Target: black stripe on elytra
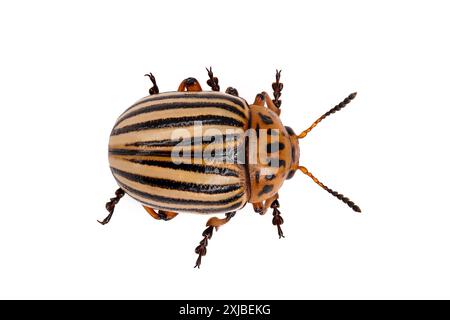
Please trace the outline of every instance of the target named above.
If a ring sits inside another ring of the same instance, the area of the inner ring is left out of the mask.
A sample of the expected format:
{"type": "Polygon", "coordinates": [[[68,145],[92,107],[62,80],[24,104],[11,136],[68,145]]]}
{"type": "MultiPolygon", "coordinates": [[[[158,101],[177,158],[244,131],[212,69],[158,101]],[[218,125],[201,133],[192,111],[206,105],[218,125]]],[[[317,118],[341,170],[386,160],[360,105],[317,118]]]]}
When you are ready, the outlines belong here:
{"type": "Polygon", "coordinates": [[[109,152],[110,155],[124,156],[150,156],[171,158],[178,159],[196,159],[201,158],[207,161],[225,161],[228,163],[236,163],[238,159],[237,154],[238,150],[236,146],[232,148],[224,148],[220,149],[220,153],[214,151],[217,149],[213,149],[210,154],[204,154],[203,150],[196,151],[185,154],[183,148],[178,151],[166,150],[153,150],[131,149],[110,149],[109,152]]]}
{"type": "Polygon", "coordinates": [[[236,203],[227,207],[223,208],[213,208],[203,209],[197,208],[199,209],[193,209],[187,208],[185,209],[158,205],[158,204],[140,200],[140,199],[133,197],[133,188],[129,187],[118,181],[117,181],[120,186],[125,190],[128,191],[127,193],[138,201],[145,204],[145,205],[154,209],[159,209],[166,210],[174,212],[181,211],[186,211],[203,213],[226,212],[232,211],[234,209],[241,207],[242,203],[242,201],[236,203]]]}
{"type": "Polygon", "coordinates": [[[127,186],[127,188],[131,192],[144,198],[155,201],[162,202],[169,204],[176,204],[209,205],[222,205],[231,203],[241,198],[245,194],[242,192],[237,194],[231,197],[225,199],[212,201],[210,200],[206,200],[184,199],[174,198],[163,196],[152,194],[135,189],[131,187],[127,186]]]}
{"type": "Polygon", "coordinates": [[[279,142],[273,142],[275,143],[267,144],[266,149],[268,154],[269,153],[278,152],[279,150],[283,150],[285,147],[285,145],[283,143],[279,142]]]}
{"type": "Polygon", "coordinates": [[[189,92],[191,93],[172,92],[171,94],[165,95],[154,95],[144,99],[135,103],[124,111],[121,116],[133,108],[145,103],[152,101],[161,101],[171,99],[185,99],[194,98],[215,99],[222,99],[231,101],[235,103],[245,110],[247,108],[247,104],[241,100],[228,95],[218,94],[211,94],[197,93],[189,92]]]}
{"type": "Polygon", "coordinates": [[[200,122],[203,125],[221,125],[239,127],[244,127],[244,123],[233,118],[223,116],[211,115],[201,115],[201,116],[170,118],[160,119],[148,121],[143,122],[130,125],[120,128],[112,130],[111,135],[113,136],[131,132],[151,129],[170,128],[175,128],[193,126],[196,122],[200,122]]]}
{"type": "Polygon", "coordinates": [[[115,125],[116,126],[126,119],[139,115],[158,111],[182,109],[178,111],[183,113],[183,109],[209,108],[214,108],[226,110],[231,112],[245,119],[246,117],[244,113],[236,107],[223,103],[201,102],[190,102],[180,101],[182,102],[159,104],[161,105],[155,105],[144,107],[134,111],[128,113],[118,120],[115,125]]]}
{"type": "Polygon", "coordinates": [[[262,196],[264,194],[271,192],[273,189],[273,185],[265,185],[262,190],[258,193],[258,196],[262,196]]]}
{"type": "Polygon", "coordinates": [[[223,134],[225,135],[209,136],[205,136],[186,138],[185,139],[181,138],[173,140],[174,139],[169,139],[146,141],[140,141],[126,144],[126,146],[145,147],[161,147],[184,146],[193,146],[197,145],[208,144],[218,142],[227,142],[234,141],[241,137],[241,134],[223,134]],[[219,137],[221,137],[221,141],[219,137]]]}
{"type": "Polygon", "coordinates": [[[240,189],[240,185],[236,184],[227,184],[223,185],[217,184],[200,184],[166,179],[150,177],[127,172],[111,167],[111,171],[115,174],[132,181],[147,185],[161,188],[165,189],[176,190],[191,192],[196,193],[213,194],[217,194],[226,193],[240,189]]]}
{"type": "Polygon", "coordinates": [[[214,174],[224,176],[228,176],[239,177],[239,173],[231,169],[222,167],[216,167],[207,165],[191,164],[184,163],[176,164],[170,161],[146,160],[134,159],[130,159],[131,162],[143,165],[149,166],[153,166],[178,170],[182,170],[192,172],[207,174],[214,174]]]}
{"type": "Polygon", "coordinates": [[[264,123],[269,125],[272,124],[273,124],[273,122],[272,118],[259,112],[258,114],[260,118],[264,123]]]}

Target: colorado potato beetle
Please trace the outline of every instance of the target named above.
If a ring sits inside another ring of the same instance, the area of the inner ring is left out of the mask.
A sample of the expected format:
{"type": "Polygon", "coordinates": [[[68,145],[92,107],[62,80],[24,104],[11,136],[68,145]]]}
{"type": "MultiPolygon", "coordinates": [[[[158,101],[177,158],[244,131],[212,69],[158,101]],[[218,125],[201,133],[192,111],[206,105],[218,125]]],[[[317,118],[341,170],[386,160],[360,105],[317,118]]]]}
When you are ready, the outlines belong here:
{"type": "Polygon", "coordinates": [[[279,208],[278,191],[286,179],[291,179],[298,170],[308,176],[318,185],[357,212],[361,212],[360,208],[348,198],[324,185],[305,167],[299,164],[300,151],[298,141],[304,137],[325,118],[345,107],[357,94],[353,93],[320,117],[308,128],[298,135],[289,127],[283,125],[280,119],[281,93],[284,85],[280,81],[281,71],[276,71],[275,81],[272,85],[274,99],[265,92],[257,94],[252,105],[239,96],[236,89],[229,87],[224,93],[220,91],[219,80],[214,75],[211,68],[207,68],[208,76],[207,84],[213,91],[203,91],[199,82],[193,78],[183,80],[176,91],[160,93],[153,73],[146,74],[153,83],[148,95],[136,102],[119,116],[111,132],[108,151],[110,168],[115,179],[120,187],[106,205],[109,215],[100,224],[108,224],[119,200],[126,194],[141,203],[152,217],[159,220],[172,220],[180,211],[204,214],[225,214],[224,218],[213,217],[208,220],[200,242],[195,251],[198,256],[195,267],[200,267],[202,257],[206,255],[206,249],[214,231],[230,221],[238,210],[251,203],[255,211],[263,216],[270,208],[273,214],[272,223],[276,226],[279,238],[284,237],[281,227],[283,223],[279,208]]]}

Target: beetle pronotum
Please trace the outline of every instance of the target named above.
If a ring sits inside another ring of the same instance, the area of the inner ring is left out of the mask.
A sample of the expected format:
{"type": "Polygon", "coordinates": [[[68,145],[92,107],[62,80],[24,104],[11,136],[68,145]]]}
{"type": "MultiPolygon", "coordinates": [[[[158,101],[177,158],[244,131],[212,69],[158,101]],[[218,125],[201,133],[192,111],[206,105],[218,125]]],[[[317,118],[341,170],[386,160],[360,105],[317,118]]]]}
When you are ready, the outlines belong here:
{"type": "Polygon", "coordinates": [[[209,78],[207,83],[213,91],[203,91],[198,81],[191,77],[181,82],[177,92],[160,93],[153,74],[147,74],[153,85],[149,91],[150,95],[143,98],[126,110],[117,120],[110,135],[109,146],[109,163],[113,175],[120,187],[106,205],[109,215],[100,224],[108,223],[120,198],[127,194],[141,203],[152,217],[159,220],[170,220],[180,212],[191,212],[204,214],[221,213],[225,214],[224,218],[213,217],[208,220],[200,243],[195,250],[198,255],[195,267],[200,267],[202,256],[206,255],[206,248],[214,230],[227,223],[247,203],[251,203],[255,211],[263,216],[271,208],[273,216],[272,222],[276,227],[280,238],[284,237],[281,227],[283,221],[279,209],[278,191],[285,180],[293,177],[298,169],[322,188],[345,203],[356,212],[361,212],[360,208],[348,198],[324,185],[304,166],[299,165],[299,140],[304,138],[323,119],[345,107],[357,94],[353,93],[320,117],[308,128],[298,135],[289,127],[285,127],[279,118],[283,85],[280,81],[280,71],[276,71],[276,80],[272,85],[274,96],[272,101],[266,92],[258,94],[251,105],[238,96],[237,90],[230,87],[221,94],[218,78],[207,68],[209,78]]]}

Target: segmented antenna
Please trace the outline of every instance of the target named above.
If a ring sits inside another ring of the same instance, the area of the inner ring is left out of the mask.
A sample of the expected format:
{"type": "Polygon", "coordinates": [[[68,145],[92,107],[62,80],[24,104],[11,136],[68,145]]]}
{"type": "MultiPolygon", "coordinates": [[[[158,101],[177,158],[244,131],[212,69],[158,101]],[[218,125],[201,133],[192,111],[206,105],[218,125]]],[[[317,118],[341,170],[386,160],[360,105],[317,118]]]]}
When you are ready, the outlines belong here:
{"type": "Polygon", "coordinates": [[[361,212],[361,209],[353,202],[348,198],[341,194],[329,188],[317,179],[313,174],[308,171],[308,169],[302,166],[299,166],[298,169],[303,173],[308,176],[317,184],[325,190],[342,201],[346,204],[356,212],[361,212]]]}
{"type": "Polygon", "coordinates": [[[313,128],[317,126],[317,124],[330,115],[342,109],[347,105],[356,97],[357,93],[358,92],[355,92],[350,94],[350,95],[337,105],[324,114],[320,117],[307,129],[297,136],[300,139],[304,138],[313,128]]]}

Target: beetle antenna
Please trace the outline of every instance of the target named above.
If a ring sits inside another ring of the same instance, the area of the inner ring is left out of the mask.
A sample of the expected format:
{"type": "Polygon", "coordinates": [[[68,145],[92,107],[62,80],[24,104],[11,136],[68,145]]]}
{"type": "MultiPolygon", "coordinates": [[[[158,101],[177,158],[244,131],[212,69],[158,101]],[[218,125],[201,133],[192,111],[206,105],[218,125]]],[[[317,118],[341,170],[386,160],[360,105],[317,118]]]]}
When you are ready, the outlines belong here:
{"type": "Polygon", "coordinates": [[[352,93],[341,102],[320,117],[307,129],[297,136],[298,140],[303,138],[307,136],[306,135],[324,119],[330,115],[342,109],[347,105],[356,97],[357,93],[358,92],[353,92],[355,93],[352,93]]]}
{"type": "Polygon", "coordinates": [[[356,212],[361,212],[361,209],[353,202],[348,198],[341,194],[329,188],[317,179],[313,174],[308,171],[308,169],[302,166],[298,166],[298,169],[303,173],[308,176],[317,184],[325,190],[342,201],[346,204],[356,212]]]}

